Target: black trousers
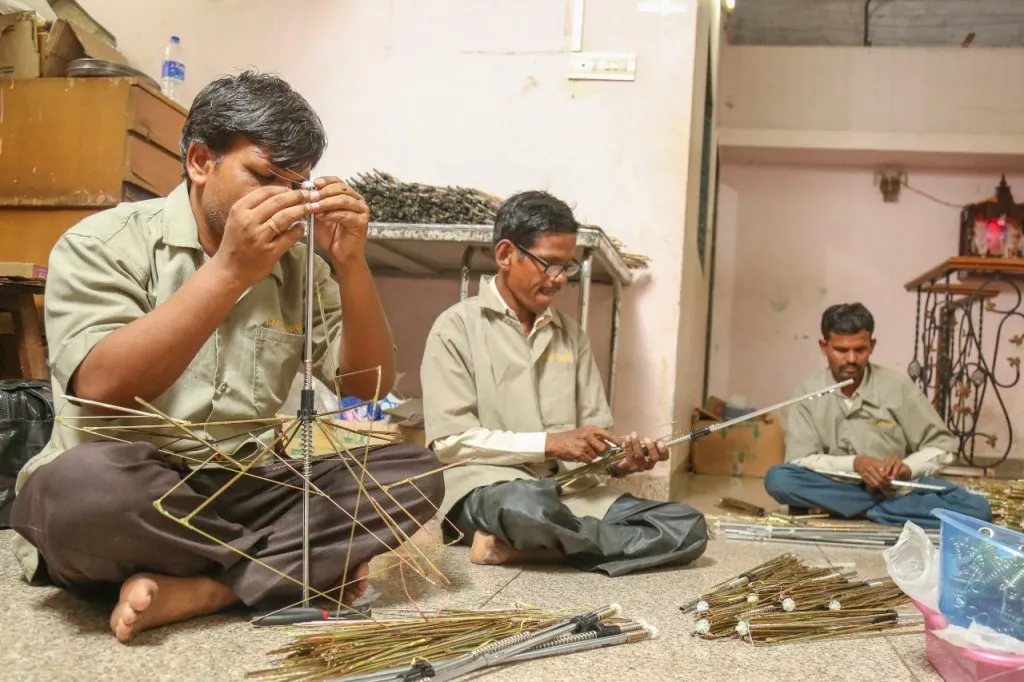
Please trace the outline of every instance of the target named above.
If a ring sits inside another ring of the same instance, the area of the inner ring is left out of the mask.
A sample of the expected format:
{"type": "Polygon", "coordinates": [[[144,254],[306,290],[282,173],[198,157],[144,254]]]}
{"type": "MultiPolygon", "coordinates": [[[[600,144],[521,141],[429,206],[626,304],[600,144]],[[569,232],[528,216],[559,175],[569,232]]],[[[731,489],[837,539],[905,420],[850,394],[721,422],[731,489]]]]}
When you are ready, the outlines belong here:
{"type": "MultiPolygon", "coordinates": [[[[249,470],[265,480],[245,475],[216,495],[238,472],[207,468],[181,484],[188,471],[174,465],[147,443],[125,444],[102,441],[76,446],[32,473],[15,499],[11,526],[34,545],[42,557],[48,577],[58,586],[88,593],[118,588],[125,579],[141,571],[180,577],[206,575],[230,587],[241,602],[247,605],[289,604],[302,597],[302,479],[280,461],[249,470]],[[191,518],[191,529],[157,511],[153,503],[177,486],[162,502],[165,512],[180,520],[216,494],[212,502],[191,518]],[[294,579],[289,579],[243,557],[241,551],[294,579]]],[[[354,567],[401,544],[366,496],[371,495],[407,536],[433,517],[444,495],[443,477],[439,472],[391,488],[388,495],[365,476],[363,500],[356,479],[342,461],[335,459],[314,463],[310,481],[329,498],[310,494],[310,587],[323,592],[337,588],[345,573],[351,577],[354,567]]],[[[432,471],[440,466],[432,452],[408,443],[371,450],[365,467],[383,485],[432,471]]]]}
{"type": "Polygon", "coordinates": [[[562,502],[557,484],[551,479],[504,481],[475,489],[450,511],[448,517],[464,536],[462,542],[469,545],[477,529],[492,534],[515,550],[558,549],[565,554],[569,563],[582,570],[600,572],[613,577],[659,566],[687,564],[700,557],[707,548],[708,534],[704,515],[686,504],[645,500],[626,494],[617,500],[602,519],[588,516],[578,517],[562,502]]]}

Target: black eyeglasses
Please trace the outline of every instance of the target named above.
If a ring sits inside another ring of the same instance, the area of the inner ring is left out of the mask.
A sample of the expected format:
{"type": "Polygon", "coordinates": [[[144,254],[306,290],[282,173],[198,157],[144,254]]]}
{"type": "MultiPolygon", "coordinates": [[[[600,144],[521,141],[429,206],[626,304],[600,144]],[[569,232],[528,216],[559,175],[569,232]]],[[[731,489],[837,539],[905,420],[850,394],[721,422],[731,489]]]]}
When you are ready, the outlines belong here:
{"type": "Polygon", "coordinates": [[[556,279],[564,272],[568,278],[575,276],[580,270],[581,266],[579,262],[573,260],[566,264],[553,264],[535,255],[519,244],[514,244],[519,251],[541,266],[544,270],[544,275],[551,279],[556,279]]]}

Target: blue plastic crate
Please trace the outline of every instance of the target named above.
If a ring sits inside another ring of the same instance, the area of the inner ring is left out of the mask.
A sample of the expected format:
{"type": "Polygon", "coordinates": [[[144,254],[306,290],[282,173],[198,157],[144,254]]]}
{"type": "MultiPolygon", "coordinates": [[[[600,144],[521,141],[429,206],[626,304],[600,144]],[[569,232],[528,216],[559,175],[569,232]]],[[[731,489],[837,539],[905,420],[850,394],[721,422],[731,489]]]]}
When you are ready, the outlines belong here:
{"type": "Polygon", "coordinates": [[[940,541],[940,573],[939,610],[955,625],[969,627],[973,622],[990,627],[999,632],[1024,640],[1024,534],[947,510],[936,509],[931,512],[941,520],[940,541]]]}

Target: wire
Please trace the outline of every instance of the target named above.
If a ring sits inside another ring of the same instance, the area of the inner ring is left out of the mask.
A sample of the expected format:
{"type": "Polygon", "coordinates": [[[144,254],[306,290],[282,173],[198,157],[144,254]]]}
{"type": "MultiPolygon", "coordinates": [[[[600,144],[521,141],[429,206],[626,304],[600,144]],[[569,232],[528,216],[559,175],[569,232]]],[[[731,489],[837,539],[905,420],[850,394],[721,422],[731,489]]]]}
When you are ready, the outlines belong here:
{"type": "Polygon", "coordinates": [[[959,210],[964,208],[965,204],[958,204],[945,201],[914,187],[910,186],[906,181],[903,181],[902,185],[911,191],[916,193],[936,203],[955,208],[959,210]]]}

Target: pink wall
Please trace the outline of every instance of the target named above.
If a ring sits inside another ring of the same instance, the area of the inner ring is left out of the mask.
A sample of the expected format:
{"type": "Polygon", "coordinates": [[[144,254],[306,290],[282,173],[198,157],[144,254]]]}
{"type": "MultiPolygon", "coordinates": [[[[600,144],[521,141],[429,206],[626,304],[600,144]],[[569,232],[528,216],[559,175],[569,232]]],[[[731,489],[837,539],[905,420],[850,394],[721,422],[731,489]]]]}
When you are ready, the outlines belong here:
{"type": "MultiPolygon", "coordinates": [[[[959,211],[904,189],[897,203],[885,203],[873,182],[874,169],[846,169],[724,165],[722,169],[710,380],[710,391],[722,397],[743,395],[750,405],[760,406],[788,398],[805,375],[825,365],[817,347],[820,316],[825,307],[836,302],[860,300],[875,314],[878,344],[873,361],[903,372],[912,358],[916,297],[904,290],[904,284],[957,252],[959,211]]],[[[996,173],[953,173],[908,169],[910,185],[957,206],[990,197],[1000,178],[996,173]]],[[[1004,394],[1016,427],[1015,457],[1024,457],[1024,382],[1004,394]]],[[[998,371],[1009,370],[1005,356],[1023,353],[1005,341],[998,371]]],[[[1024,332],[1024,319],[1008,323],[1004,337],[1024,332]]],[[[1024,199],[1024,175],[1006,179],[1024,199]]],[[[984,424],[994,425],[995,403],[990,401],[984,424]]],[[[1006,442],[1005,430],[997,428],[1000,450],[1006,442]]],[[[1014,302],[1005,294],[999,300],[1000,306],[1014,302]]],[[[994,324],[985,331],[991,342],[994,324]]]]}

